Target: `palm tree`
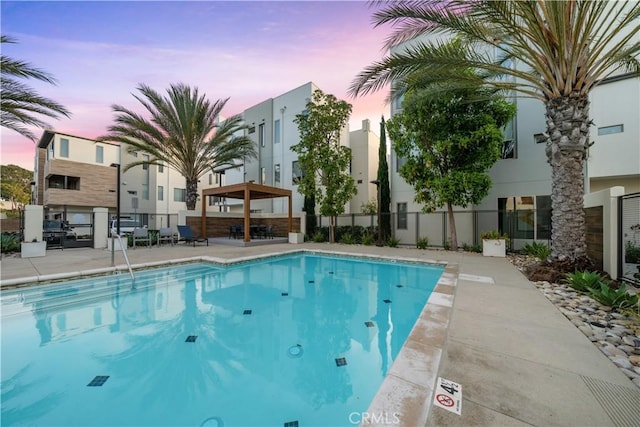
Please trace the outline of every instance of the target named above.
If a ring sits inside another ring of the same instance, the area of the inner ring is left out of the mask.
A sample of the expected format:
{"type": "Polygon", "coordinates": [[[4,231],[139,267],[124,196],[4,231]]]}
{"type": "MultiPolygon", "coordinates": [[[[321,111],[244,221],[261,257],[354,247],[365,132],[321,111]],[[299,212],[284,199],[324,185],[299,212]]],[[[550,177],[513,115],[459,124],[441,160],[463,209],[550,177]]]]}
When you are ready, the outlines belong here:
{"type": "Polygon", "coordinates": [[[229,98],[212,103],[199,93],[197,88],[193,89],[187,85],[179,83],[170,85],[165,98],[147,85],[141,84],[137,88],[141,95],[134,95],[150,115],[149,119],[120,105],[113,105],[112,110],[116,113],[115,124],[108,128],[108,134],[97,139],[101,141],[112,141],[128,144],[130,152],[141,151],[149,154],[151,159],[132,162],[126,166],[125,170],[143,164],[165,164],[181,173],[186,180],[186,204],[188,210],[194,210],[198,195],[198,179],[207,171],[222,167],[235,165],[236,160],[257,157],[254,143],[246,136],[237,134],[245,129],[241,116],[236,115],[224,120],[219,120],[219,116],[229,98]]]}
{"type": "Polygon", "coordinates": [[[397,28],[387,41],[388,48],[424,35],[448,34],[461,37],[466,43],[462,49],[448,49],[442,41],[418,42],[401,53],[394,53],[367,68],[356,77],[349,91],[355,96],[380,89],[389,83],[401,82],[402,88],[444,81],[461,86],[484,84],[499,90],[511,91],[543,101],[546,109],[547,125],[547,157],[552,169],[552,258],[574,260],[586,256],[585,232],[583,206],[583,166],[589,144],[589,93],[601,80],[615,72],[625,71],[640,74],[638,35],[640,31],[640,3],[632,1],[580,0],[557,1],[553,0],[503,1],[428,0],[391,2],[373,15],[376,26],[391,22],[397,28]],[[469,68],[479,70],[478,76],[464,72],[469,68]],[[487,54],[488,46],[498,53],[497,57],[487,54]]]}
{"type": "MultiPolygon", "coordinates": [[[[50,74],[22,61],[13,59],[4,55],[0,55],[0,84],[1,88],[0,111],[0,122],[1,126],[8,128],[34,141],[37,137],[25,126],[34,126],[42,128],[46,128],[50,126],[33,114],[38,114],[57,119],[61,115],[69,117],[70,113],[66,108],[54,101],[44,97],[19,80],[31,78],[53,84],[57,83],[50,74]]],[[[0,38],[0,43],[15,43],[15,40],[3,34],[0,38]]]]}

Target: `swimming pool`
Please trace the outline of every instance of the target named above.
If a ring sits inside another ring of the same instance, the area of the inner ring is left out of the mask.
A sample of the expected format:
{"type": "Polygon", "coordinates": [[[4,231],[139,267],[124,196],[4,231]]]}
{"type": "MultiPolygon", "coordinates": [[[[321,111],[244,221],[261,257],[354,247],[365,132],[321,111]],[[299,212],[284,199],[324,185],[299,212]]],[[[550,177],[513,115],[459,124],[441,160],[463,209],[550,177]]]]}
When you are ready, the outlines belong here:
{"type": "Polygon", "coordinates": [[[226,266],[201,263],[138,272],[134,288],[128,275],[106,276],[2,292],[2,421],[8,425],[281,425],[350,425],[360,420],[349,415],[366,411],[442,273],[442,266],[298,254],[226,266]]]}

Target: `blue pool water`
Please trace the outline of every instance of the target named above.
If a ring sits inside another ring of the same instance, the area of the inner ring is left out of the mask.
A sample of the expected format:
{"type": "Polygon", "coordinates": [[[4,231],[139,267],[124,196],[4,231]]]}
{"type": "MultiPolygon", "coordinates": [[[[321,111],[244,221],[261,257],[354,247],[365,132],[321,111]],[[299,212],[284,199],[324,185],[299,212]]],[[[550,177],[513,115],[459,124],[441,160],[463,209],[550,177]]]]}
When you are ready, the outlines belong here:
{"type": "Polygon", "coordinates": [[[365,412],[440,276],[444,267],[396,262],[377,262],[337,257],[296,254],[224,267],[211,264],[190,264],[137,272],[134,287],[129,275],[108,276],[2,291],[1,425],[76,426],[102,425],[107,426],[281,426],[297,421],[299,425],[350,426],[350,413],[365,412]]]}

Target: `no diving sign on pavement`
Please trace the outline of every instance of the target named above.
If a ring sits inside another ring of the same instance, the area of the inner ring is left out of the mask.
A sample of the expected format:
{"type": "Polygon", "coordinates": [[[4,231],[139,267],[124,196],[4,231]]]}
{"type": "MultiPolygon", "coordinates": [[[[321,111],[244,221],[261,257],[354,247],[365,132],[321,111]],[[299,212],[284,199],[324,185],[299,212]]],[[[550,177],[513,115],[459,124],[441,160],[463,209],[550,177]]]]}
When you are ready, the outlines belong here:
{"type": "Polygon", "coordinates": [[[438,377],[438,380],[434,396],[433,404],[461,416],[462,389],[460,384],[438,377]]]}

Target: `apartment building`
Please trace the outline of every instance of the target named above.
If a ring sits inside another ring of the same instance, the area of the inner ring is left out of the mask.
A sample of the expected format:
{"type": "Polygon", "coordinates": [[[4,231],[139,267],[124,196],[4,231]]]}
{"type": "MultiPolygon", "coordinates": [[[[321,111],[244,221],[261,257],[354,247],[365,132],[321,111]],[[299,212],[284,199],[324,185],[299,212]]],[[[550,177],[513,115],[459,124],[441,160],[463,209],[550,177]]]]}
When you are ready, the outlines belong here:
{"type": "Polygon", "coordinates": [[[352,199],[350,203],[350,209],[352,213],[360,213],[362,209],[362,205],[373,200],[377,203],[377,189],[376,185],[370,182],[377,179],[378,161],[378,154],[380,139],[371,129],[371,123],[369,119],[363,120],[361,129],[355,130],[349,132],[349,144],[352,154],[351,173],[356,185],[357,193],[352,199]]]}
{"type": "MultiPolygon", "coordinates": [[[[290,149],[299,142],[298,125],[294,122],[296,115],[304,112],[313,92],[319,89],[313,82],[308,82],[290,91],[250,107],[243,112],[244,121],[248,126],[246,133],[256,144],[258,156],[243,163],[236,168],[225,170],[226,185],[251,181],[270,186],[292,190],[293,196],[293,212],[302,212],[304,198],[297,190],[297,181],[301,175],[296,153],[290,149]]],[[[286,213],[288,209],[287,200],[279,199],[256,200],[251,202],[251,211],[258,213],[286,213]]],[[[228,211],[238,212],[242,211],[242,200],[226,200],[228,211]]],[[[341,145],[349,146],[348,125],[343,131],[341,137],[341,145]]],[[[346,207],[346,213],[351,209],[349,203],[346,207]]]]}
{"type": "MultiPolygon", "coordinates": [[[[551,169],[545,153],[545,135],[546,130],[545,111],[543,102],[515,95],[509,100],[516,104],[517,114],[504,130],[502,157],[489,171],[493,186],[487,196],[479,205],[470,208],[482,211],[503,211],[516,213],[520,210],[537,210],[536,215],[518,219],[516,238],[545,240],[550,238],[551,178],[551,169]]],[[[590,94],[590,113],[593,123],[590,134],[591,145],[585,165],[585,194],[614,186],[624,186],[627,194],[640,191],[640,77],[627,74],[619,74],[602,81],[590,94]]],[[[392,211],[396,213],[400,236],[403,232],[402,226],[410,235],[413,230],[407,230],[407,212],[419,212],[422,206],[415,203],[413,188],[397,173],[404,161],[394,152],[392,143],[390,158],[392,211]]],[[[482,215],[478,226],[482,229],[502,228],[504,218],[495,213],[482,215]]],[[[429,37],[424,37],[393,47],[392,52],[402,51],[417,41],[426,41],[429,37]]],[[[402,98],[394,100],[391,106],[391,115],[397,114],[402,108],[402,98]]],[[[635,38],[640,41],[640,34],[635,38]]]]}

